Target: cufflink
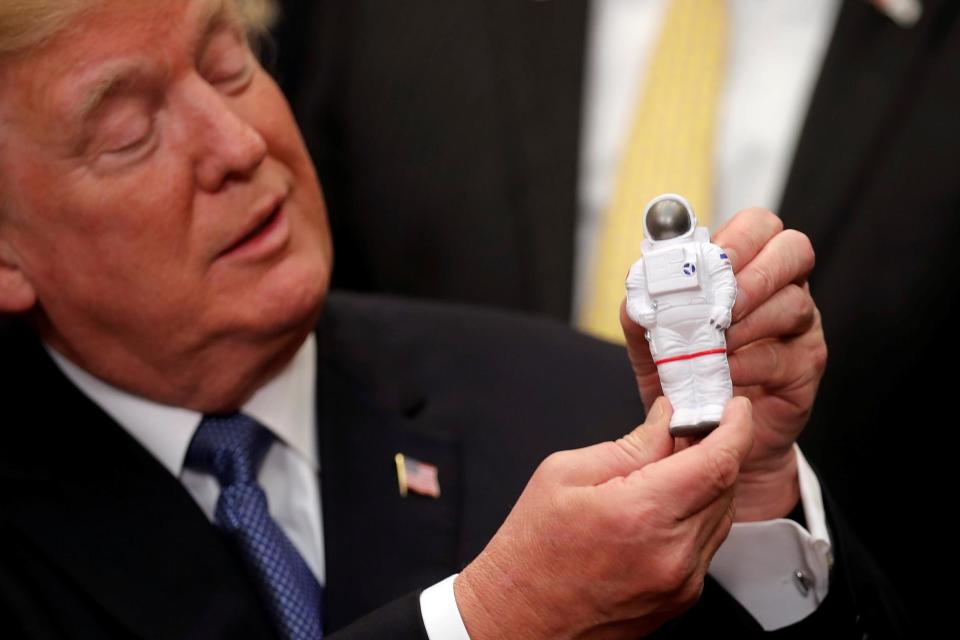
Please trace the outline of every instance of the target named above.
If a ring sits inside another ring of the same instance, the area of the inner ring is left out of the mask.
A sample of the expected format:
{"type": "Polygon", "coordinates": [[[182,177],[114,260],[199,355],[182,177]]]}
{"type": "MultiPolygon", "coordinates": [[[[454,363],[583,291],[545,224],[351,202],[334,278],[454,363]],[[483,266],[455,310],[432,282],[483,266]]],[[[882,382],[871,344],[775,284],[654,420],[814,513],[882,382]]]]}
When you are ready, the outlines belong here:
{"type": "Polygon", "coordinates": [[[814,584],[812,577],[808,576],[802,569],[795,569],[793,573],[793,580],[799,591],[803,597],[807,597],[814,584]]]}

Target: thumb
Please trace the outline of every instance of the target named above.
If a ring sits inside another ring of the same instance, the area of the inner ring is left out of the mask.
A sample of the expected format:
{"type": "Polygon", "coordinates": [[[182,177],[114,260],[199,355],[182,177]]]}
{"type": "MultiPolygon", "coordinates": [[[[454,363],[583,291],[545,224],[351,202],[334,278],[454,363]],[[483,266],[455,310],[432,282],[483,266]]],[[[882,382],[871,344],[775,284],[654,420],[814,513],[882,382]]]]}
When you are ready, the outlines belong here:
{"type": "Polygon", "coordinates": [[[655,401],[646,418],[645,422],[626,435],[614,441],[607,441],[591,446],[567,452],[569,467],[563,478],[566,483],[577,486],[592,486],[606,482],[616,477],[624,477],[651,463],[670,455],[673,451],[674,441],[669,432],[669,422],[673,411],[669,402],[664,396],[655,401]]]}
{"type": "Polygon", "coordinates": [[[720,498],[736,482],[740,467],[749,454],[754,442],[752,408],[750,401],[744,397],[734,397],[728,402],[719,426],[697,444],[686,448],[633,476],[630,481],[636,486],[655,495],[670,497],[663,506],[677,520],[686,519],[720,498]]]}

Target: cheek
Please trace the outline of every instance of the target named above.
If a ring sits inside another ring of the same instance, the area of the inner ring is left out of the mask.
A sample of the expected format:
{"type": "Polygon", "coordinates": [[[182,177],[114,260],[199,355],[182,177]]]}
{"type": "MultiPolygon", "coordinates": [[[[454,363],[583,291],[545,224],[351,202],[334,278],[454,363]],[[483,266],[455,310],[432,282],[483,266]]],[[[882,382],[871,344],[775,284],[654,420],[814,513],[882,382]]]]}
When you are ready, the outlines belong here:
{"type": "Polygon", "coordinates": [[[52,291],[74,291],[79,295],[95,297],[104,286],[120,287],[131,297],[141,297],[135,285],[162,276],[164,271],[175,267],[182,270],[186,261],[191,201],[189,188],[183,188],[179,170],[159,157],[156,162],[123,176],[104,179],[86,171],[55,173],[44,171],[26,171],[20,174],[19,194],[43,194],[29,202],[20,199],[15,208],[23,213],[12,226],[11,237],[22,257],[25,270],[43,296],[52,291]]]}
{"type": "Polygon", "coordinates": [[[69,275],[71,270],[69,264],[86,255],[82,248],[86,239],[90,235],[88,222],[81,217],[72,214],[72,208],[59,205],[69,201],[68,191],[63,182],[53,178],[56,172],[40,170],[37,165],[27,160],[14,171],[8,172],[3,168],[11,186],[3,228],[4,237],[16,255],[23,272],[40,292],[45,287],[46,283],[69,275]]]}

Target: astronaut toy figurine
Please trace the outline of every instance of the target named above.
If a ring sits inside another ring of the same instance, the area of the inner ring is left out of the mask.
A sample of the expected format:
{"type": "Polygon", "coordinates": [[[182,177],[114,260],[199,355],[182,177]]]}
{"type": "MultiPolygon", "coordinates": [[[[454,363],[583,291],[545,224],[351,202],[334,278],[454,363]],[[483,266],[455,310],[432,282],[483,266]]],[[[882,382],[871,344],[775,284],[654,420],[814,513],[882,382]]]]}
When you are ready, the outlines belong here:
{"type": "Polygon", "coordinates": [[[641,246],[642,258],[632,265],[626,280],[627,312],[630,318],[645,328],[652,356],[657,366],[662,388],[673,407],[670,429],[672,435],[704,435],[718,425],[725,405],[732,395],[732,386],[726,352],[725,329],[729,326],[737,288],[735,277],[728,257],[721,248],[709,242],[709,231],[698,226],[692,207],[684,198],[675,194],[664,194],[653,199],[646,207],[643,219],[645,238],[641,246]]]}

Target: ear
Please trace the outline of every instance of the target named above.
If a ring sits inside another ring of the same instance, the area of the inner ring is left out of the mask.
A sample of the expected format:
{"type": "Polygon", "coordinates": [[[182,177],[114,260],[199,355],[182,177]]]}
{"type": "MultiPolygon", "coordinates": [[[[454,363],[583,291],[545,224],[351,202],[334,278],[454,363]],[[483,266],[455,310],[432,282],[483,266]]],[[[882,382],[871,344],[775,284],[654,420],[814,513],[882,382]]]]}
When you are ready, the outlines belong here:
{"type": "Polygon", "coordinates": [[[23,313],[33,308],[36,303],[36,293],[32,285],[18,265],[17,256],[4,238],[0,235],[0,313],[23,313]]]}

